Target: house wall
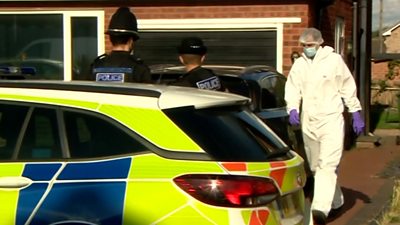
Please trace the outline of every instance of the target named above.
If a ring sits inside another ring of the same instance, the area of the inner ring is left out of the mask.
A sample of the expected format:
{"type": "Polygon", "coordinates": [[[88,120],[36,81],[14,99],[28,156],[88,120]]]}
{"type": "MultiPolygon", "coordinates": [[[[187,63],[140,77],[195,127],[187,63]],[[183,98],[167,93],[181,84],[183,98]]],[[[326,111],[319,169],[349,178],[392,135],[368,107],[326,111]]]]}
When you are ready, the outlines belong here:
{"type": "MultiPolygon", "coordinates": [[[[381,62],[372,62],[371,65],[371,104],[377,104],[386,105],[390,107],[397,108],[399,91],[400,83],[400,76],[397,76],[393,79],[387,79],[386,76],[389,70],[388,67],[388,61],[381,62]],[[382,88],[386,88],[383,91],[382,88]]],[[[395,73],[400,74],[400,69],[395,67],[395,73]]]]}
{"type": "MultiPolygon", "coordinates": [[[[284,74],[287,74],[291,64],[290,56],[293,51],[299,51],[298,38],[303,29],[309,25],[309,7],[305,4],[298,4],[288,5],[282,4],[280,5],[253,5],[249,6],[245,5],[229,6],[182,6],[132,7],[131,9],[135,14],[138,19],[193,19],[216,18],[253,18],[286,17],[300,17],[302,22],[299,24],[284,24],[283,39],[283,70],[284,74]]],[[[107,25],[111,16],[117,8],[107,8],[105,16],[106,19],[105,24],[107,25]]],[[[109,41],[106,45],[106,52],[111,49],[109,41]]]]}
{"type": "Polygon", "coordinates": [[[337,0],[331,5],[321,12],[320,13],[321,21],[320,23],[321,29],[324,35],[324,39],[326,44],[333,46],[334,44],[335,33],[335,29],[336,17],[342,17],[346,21],[345,28],[345,39],[347,43],[352,41],[352,32],[353,26],[352,28],[353,12],[353,4],[352,0],[337,0]]]}
{"type": "Polygon", "coordinates": [[[386,75],[388,71],[388,62],[372,62],[371,65],[371,74],[375,75],[371,78],[373,84],[379,81],[380,80],[384,80],[386,75]]]}
{"type": "Polygon", "coordinates": [[[384,43],[386,47],[386,53],[400,53],[400,27],[397,28],[391,32],[391,35],[386,37],[384,43]]]}
{"type": "MultiPolygon", "coordinates": [[[[351,42],[352,30],[352,0],[334,0],[332,5],[328,6],[322,10],[317,10],[318,5],[322,0],[305,0],[301,1],[295,0],[282,1],[276,0],[267,1],[259,0],[235,1],[225,0],[208,0],[198,1],[194,0],[188,1],[177,0],[165,2],[156,0],[151,2],[137,0],[139,1],[128,1],[124,2],[124,6],[130,6],[138,19],[164,19],[229,18],[263,18],[290,17],[301,18],[301,23],[293,24],[284,24],[282,57],[283,67],[283,73],[287,75],[291,66],[290,54],[294,51],[302,52],[302,48],[299,46],[298,39],[304,28],[311,27],[320,27],[325,40],[325,44],[334,46],[335,28],[336,16],[344,17],[346,26],[345,39],[346,43],[351,42]]],[[[80,8],[93,8],[105,11],[105,29],[107,28],[109,20],[118,7],[122,6],[120,1],[102,1],[96,2],[92,1],[72,2],[67,1],[63,2],[44,2],[36,1],[20,3],[16,2],[1,3],[2,9],[8,8],[21,10],[24,8],[31,10],[45,10],[49,7],[56,8],[61,7],[64,9],[72,8],[76,10],[80,8]]],[[[105,36],[106,44],[106,51],[110,51],[111,47],[107,36],[105,36]]]]}
{"type": "MultiPolygon", "coordinates": [[[[400,84],[400,75],[395,76],[394,79],[388,79],[385,77],[389,70],[388,65],[388,61],[381,62],[371,62],[371,76],[372,84],[371,95],[371,99],[372,103],[387,105],[395,108],[397,107],[399,90],[400,84]],[[379,82],[384,82],[385,91],[379,91],[379,82]]],[[[400,53],[400,26],[392,30],[389,36],[386,36],[384,42],[384,53],[400,53]]],[[[399,68],[397,66],[394,71],[396,74],[400,74],[399,68]]]]}
{"type": "MultiPolygon", "coordinates": [[[[252,3],[252,1],[248,1],[248,5],[219,5],[215,6],[211,5],[181,5],[177,4],[172,6],[132,6],[131,9],[135,14],[138,19],[193,19],[216,18],[263,18],[286,17],[294,17],[301,18],[301,23],[297,24],[284,24],[283,39],[283,73],[287,75],[292,65],[290,55],[295,51],[301,52],[302,50],[298,42],[298,38],[303,30],[308,27],[317,27],[316,20],[316,11],[315,4],[310,4],[306,3],[300,4],[274,3],[269,5],[257,4],[252,3]]],[[[351,41],[352,23],[352,0],[337,0],[334,4],[328,7],[324,10],[326,14],[322,15],[323,25],[321,30],[328,45],[334,46],[335,23],[337,15],[343,17],[346,22],[346,42],[351,41]],[[329,23],[329,26],[324,25],[329,23]]],[[[110,7],[105,9],[105,30],[112,14],[116,11],[117,7],[110,7]]],[[[110,51],[111,46],[106,36],[106,51],[110,51]]]]}

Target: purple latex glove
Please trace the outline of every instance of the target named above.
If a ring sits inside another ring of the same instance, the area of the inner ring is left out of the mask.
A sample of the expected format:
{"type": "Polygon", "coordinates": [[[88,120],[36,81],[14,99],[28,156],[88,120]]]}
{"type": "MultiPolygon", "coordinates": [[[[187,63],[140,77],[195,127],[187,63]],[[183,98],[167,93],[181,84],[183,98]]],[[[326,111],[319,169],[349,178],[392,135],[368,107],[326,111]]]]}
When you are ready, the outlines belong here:
{"type": "Polygon", "coordinates": [[[357,136],[363,133],[365,126],[365,124],[361,116],[360,110],[356,112],[352,113],[353,119],[353,129],[357,136]]]}
{"type": "Polygon", "coordinates": [[[300,122],[299,115],[296,109],[292,109],[289,114],[289,123],[294,126],[296,126],[300,125],[300,122]]]}

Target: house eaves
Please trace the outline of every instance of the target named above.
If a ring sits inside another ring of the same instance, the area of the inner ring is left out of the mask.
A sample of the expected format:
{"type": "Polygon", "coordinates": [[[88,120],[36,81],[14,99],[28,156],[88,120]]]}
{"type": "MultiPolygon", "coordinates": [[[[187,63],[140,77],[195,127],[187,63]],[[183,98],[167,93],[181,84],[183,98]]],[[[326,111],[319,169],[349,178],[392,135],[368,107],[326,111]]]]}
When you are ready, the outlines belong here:
{"type": "Polygon", "coordinates": [[[390,28],[385,32],[381,35],[383,36],[390,36],[392,31],[396,29],[400,26],[400,22],[397,23],[397,24],[390,28]]]}

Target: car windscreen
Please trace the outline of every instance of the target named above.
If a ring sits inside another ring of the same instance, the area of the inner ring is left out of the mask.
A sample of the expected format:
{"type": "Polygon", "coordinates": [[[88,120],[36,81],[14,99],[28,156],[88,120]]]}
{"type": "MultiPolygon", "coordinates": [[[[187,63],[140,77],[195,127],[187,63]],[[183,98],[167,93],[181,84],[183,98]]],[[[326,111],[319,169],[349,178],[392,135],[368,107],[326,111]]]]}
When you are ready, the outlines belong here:
{"type": "Polygon", "coordinates": [[[164,110],[167,116],[172,120],[191,138],[206,152],[217,161],[231,161],[235,162],[242,161],[261,162],[269,160],[276,160],[287,156],[288,147],[260,120],[246,107],[242,106],[235,106],[233,107],[221,107],[201,109],[197,109],[190,107],[177,108],[164,110]]]}

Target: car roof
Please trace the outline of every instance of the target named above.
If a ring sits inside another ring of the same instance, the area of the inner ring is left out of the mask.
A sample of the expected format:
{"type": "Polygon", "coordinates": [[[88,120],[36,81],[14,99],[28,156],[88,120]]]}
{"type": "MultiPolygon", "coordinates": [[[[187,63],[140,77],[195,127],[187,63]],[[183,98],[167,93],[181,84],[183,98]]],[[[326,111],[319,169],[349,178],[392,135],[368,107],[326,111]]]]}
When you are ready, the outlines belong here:
{"type": "MultiPolygon", "coordinates": [[[[239,75],[249,73],[271,72],[279,74],[280,73],[276,71],[276,69],[270,66],[264,65],[241,66],[229,65],[223,65],[205,64],[201,66],[205,68],[211,69],[215,72],[222,75],[239,75]]],[[[181,65],[169,64],[158,64],[154,65],[151,65],[150,68],[153,73],[159,73],[163,72],[167,73],[169,72],[173,73],[174,72],[178,72],[180,73],[185,72],[185,67],[181,65]]]]}
{"type": "MultiPolygon", "coordinates": [[[[242,80],[248,80],[258,82],[266,78],[275,77],[279,76],[284,79],[287,79],[284,75],[280,73],[273,67],[266,65],[237,66],[235,65],[219,65],[205,64],[201,66],[204,68],[210,69],[217,75],[218,75],[222,82],[230,81],[229,82],[235,81],[239,82],[242,80]]],[[[173,81],[179,78],[181,75],[186,73],[185,67],[181,65],[167,64],[158,64],[149,66],[153,75],[153,79],[160,83],[168,83],[169,81],[173,81]]]]}
{"type": "Polygon", "coordinates": [[[202,108],[238,104],[247,104],[249,99],[242,96],[229,93],[197,89],[198,88],[181,87],[152,84],[128,83],[97,82],[91,81],[63,81],[41,80],[0,80],[0,97],[7,94],[26,96],[47,97],[57,97],[68,100],[91,101],[102,103],[108,103],[128,105],[142,107],[166,109],[171,108],[190,106],[197,108],[202,108]],[[118,98],[112,95],[118,95],[118,98]]]}

